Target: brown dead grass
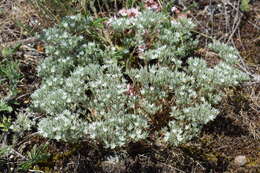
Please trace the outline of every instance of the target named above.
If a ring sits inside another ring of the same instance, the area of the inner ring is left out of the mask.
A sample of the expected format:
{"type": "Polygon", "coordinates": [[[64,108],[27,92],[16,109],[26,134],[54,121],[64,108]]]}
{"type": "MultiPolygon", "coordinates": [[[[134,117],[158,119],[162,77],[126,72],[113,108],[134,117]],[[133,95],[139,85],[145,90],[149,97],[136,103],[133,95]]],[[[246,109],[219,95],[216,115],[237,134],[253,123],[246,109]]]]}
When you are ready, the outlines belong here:
{"type": "Polygon", "coordinates": [[[23,39],[33,34],[35,33],[33,32],[39,31],[43,28],[49,25],[48,21],[46,21],[44,17],[40,16],[39,12],[32,5],[27,2],[27,0],[3,0],[1,1],[0,2],[0,8],[2,11],[0,17],[0,44],[23,39]]]}

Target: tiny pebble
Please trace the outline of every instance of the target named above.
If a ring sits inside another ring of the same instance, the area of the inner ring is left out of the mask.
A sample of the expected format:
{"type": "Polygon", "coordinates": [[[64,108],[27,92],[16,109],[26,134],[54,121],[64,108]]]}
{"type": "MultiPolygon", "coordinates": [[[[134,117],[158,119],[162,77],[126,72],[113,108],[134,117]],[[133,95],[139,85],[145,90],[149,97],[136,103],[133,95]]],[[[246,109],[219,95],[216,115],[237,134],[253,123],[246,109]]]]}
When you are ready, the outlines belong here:
{"type": "Polygon", "coordinates": [[[236,156],[234,160],[235,165],[240,166],[242,166],[246,164],[247,162],[246,156],[242,155],[238,155],[240,156],[236,156]]]}

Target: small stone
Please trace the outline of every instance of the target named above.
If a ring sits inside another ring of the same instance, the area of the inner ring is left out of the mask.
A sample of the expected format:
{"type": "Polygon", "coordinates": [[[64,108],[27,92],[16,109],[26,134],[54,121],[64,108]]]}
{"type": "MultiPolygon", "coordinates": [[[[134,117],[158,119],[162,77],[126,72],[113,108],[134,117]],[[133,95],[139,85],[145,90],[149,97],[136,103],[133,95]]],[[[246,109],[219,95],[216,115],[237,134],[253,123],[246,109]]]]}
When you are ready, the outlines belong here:
{"type": "Polygon", "coordinates": [[[235,165],[240,166],[244,166],[247,162],[246,156],[240,155],[238,156],[236,156],[234,160],[235,165]]]}
{"type": "Polygon", "coordinates": [[[155,141],[154,145],[159,148],[163,147],[162,146],[162,143],[159,141],[155,141]]]}

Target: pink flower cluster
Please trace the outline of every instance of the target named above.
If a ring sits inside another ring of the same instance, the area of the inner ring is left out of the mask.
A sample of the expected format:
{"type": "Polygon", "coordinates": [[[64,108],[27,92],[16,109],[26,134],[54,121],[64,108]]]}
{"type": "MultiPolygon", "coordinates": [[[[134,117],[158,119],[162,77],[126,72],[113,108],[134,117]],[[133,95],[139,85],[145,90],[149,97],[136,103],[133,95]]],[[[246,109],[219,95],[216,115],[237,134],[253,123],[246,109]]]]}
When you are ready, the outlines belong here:
{"type": "Polygon", "coordinates": [[[118,13],[120,15],[124,17],[137,17],[140,13],[138,9],[136,8],[126,9],[125,8],[121,9],[118,13]]]}
{"type": "Polygon", "coordinates": [[[139,45],[137,48],[137,52],[140,54],[142,54],[147,48],[147,46],[145,45],[139,45]]]}
{"type": "Polygon", "coordinates": [[[133,85],[132,84],[128,84],[127,87],[127,89],[126,94],[131,96],[135,96],[137,94],[133,85]]]}
{"type": "Polygon", "coordinates": [[[181,10],[174,6],[171,8],[171,12],[174,14],[174,18],[171,20],[174,20],[182,18],[187,18],[190,12],[189,11],[185,12],[185,13],[181,11],[181,10]]]}
{"type": "Polygon", "coordinates": [[[159,6],[158,2],[157,2],[154,0],[147,0],[143,1],[145,2],[145,7],[149,9],[153,10],[157,12],[161,10],[160,6],[159,6]]]}
{"type": "Polygon", "coordinates": [[[179,14],[180,12],[180,10],[175,6],[174,5],[171,9],[171,12],[174,13],[179,14]]]}

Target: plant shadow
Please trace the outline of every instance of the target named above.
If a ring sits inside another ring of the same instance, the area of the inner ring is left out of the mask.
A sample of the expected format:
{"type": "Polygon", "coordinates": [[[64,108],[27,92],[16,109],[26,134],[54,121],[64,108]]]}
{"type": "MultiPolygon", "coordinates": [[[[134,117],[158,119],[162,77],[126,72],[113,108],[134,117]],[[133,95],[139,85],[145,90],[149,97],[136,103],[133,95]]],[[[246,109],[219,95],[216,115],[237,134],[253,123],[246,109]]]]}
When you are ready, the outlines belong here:
{"type": "Polygon", "coordinates": [[[236,123],[232,118],[224,116],[222,113],[221,115],[217,116],[217,118],[213,121],[204,126],[202,131],[207,134],[226,135],[224,136],[235,137],[245,136],[249,134],[248,130],[237,124],[236,123]]]}

